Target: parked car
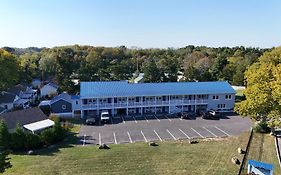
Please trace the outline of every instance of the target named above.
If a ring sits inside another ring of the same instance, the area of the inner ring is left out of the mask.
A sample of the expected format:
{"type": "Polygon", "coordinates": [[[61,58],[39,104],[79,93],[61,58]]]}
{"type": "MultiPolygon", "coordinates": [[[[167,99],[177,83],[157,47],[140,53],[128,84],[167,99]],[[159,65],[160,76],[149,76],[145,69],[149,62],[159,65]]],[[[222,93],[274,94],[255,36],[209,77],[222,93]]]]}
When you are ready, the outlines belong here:
{"type": "Polygon", "coordinates": [[[202,110],[201,115],[202,119],[217,120],[221,119],[220,118],[220,114],[217,112],[213,110],[208,110],[210,111],[204,112],[202,110]]]}
{"type": "Polygon", "coordinates": [[[184,112],[181,113],[181,118],[184,119],[189,119],[189,117],[188,113],[184,112]]]}
{"type": "Polygon", "coordinates": [[[109,111],[103,111],[100,116],[100,119],[101,123],[108,123],[110,120],[110,116],[108,112],[109,111]]]}
{"type": "Polygon", "coordinates": [[[96,124],[96,119],[94,118],[89,118],[87,119],[86,120],[86,125],[92,125],[96,124]]]}

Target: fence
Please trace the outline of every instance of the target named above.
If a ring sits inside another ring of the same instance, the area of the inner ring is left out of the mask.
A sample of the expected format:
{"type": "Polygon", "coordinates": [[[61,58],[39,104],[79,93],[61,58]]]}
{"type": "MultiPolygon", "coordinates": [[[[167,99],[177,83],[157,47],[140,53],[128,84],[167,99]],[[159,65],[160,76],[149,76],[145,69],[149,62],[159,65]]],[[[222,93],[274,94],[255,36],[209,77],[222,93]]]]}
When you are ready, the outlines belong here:
{"type": "Polygon", "coordinates": [[[247,144],[244,156],[242,160],[242,162],[239,170],[238,175],[242,175],[241,174],[244,168],[245,162],[246,161],[249,150],[249,149],[251,142],[253,134],[253,129],[251,128],[249,139],[247,144]]]}

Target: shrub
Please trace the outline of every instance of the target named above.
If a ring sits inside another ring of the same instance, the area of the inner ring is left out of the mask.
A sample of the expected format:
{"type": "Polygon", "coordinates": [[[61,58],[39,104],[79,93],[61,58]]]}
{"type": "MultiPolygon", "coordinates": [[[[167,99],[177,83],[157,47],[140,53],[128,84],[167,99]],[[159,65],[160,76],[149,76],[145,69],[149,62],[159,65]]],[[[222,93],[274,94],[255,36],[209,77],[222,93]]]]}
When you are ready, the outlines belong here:
{"type": "Polygon", "coordinates": [[[24,145],[25,143],[25,147],[26,149],[30,149],[39,148],[42,144],[42,143],[40,139],[39,135],[30,133],[26,133],[26,139],[24,145]]]}
{"type": "Polygon", "coordinates": [[[10,140],[11,136],[9,132],[8,133],[8,129],[6,123],[2,120],[0,120],[0,147],[4,149],[8,149],[10,145],[10,140]]]}
{"type": "Polygon", "coordinates": [[[40,138],[42,142],[46,145],[50,145],[54,143],[56,139],[55,140],[55,136],[52,128],[48,128],[50,129],[47,129],[41,132],[40,134],[40,138]]]}
{"type": "Polygon", "coordinates": [[[268,123],[267,125],[266,121],[260,121],[254,124],[256,125],[253,126],[253,130],[256,132],[261,133],[268,133],[272,130],[268,127],[268,123]]]}
{"type": "Polygon", "coordinates": [[[11,134],[11,147],[14,149],[23,149],[25,145],[24,145],[25,143],[26,135],[22,128],[18,125],[17,126],[15,132],[11,134]]]}

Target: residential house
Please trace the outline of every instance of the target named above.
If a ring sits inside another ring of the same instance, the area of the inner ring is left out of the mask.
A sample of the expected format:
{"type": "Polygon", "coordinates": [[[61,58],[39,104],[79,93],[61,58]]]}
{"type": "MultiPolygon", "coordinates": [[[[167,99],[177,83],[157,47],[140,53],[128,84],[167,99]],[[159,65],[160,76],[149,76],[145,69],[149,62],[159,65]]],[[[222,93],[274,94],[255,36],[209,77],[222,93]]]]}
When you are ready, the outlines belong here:
{"type": "Polygon", "coordinates": [[[53,114],[59,117],[71,117],[73,116],[72,111],[72,99],[70,95],[64,92],[59,95],[54,97],[52,100],[48,100],[42,101],[39,105],[39,106],[46,114],[49,113],[53,114]]]}
{"type": "Polygon", "coordinates": [[[20,99],[19,96],[18,96],[15,94],[10,93],[6,92],[1,92],[0,95],[0,106],[4,108],[8,111],[13,109],[14,107],[14,103],[20,99]]]}
{"type": "Polygon", "coordinates": [[[6,112],[8,110],[6,109],[5,108],[0,106],[0,114],[2,114],[6,112]]]}
{"type": "MultiPolygon", "coordinates": [[[[9,132],[13,132],[18,124],[20,127],[24,127],[26,125],[33,124],[34,126],[34,122],[37,127],[31,127],[36,129],[38,130],[30,130],[30,131],[34,133],[34,132],[39,131],[46,128],[46,127],[50,127],[50,123],[51,123],[46,115],[38,108],[29,108],[29,109],[13,111],[14,112],[8,112],[0,115],[0,119],[4,120],[4,121],[7,125],[9,132]],[[36,122],[41,122],[41,123],[37,124],[39,123],[36,124],[36,122]]],[[[29,130],[27,127],[26,129],[29,130]]]]}
{"type": "Polygon", "coordinates": [[[50,95],[53,95],[58,93],[57,91],[59,86],[53,83],[49,83],[40,88],[40,96],[43,97],[50,95]]]}

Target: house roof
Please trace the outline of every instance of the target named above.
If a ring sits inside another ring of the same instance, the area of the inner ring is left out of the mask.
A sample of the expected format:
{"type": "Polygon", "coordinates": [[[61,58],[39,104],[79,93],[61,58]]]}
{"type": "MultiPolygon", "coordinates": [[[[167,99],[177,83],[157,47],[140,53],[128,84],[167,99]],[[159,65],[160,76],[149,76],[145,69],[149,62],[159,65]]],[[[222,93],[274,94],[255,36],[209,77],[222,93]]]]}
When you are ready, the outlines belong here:
{"type": "Polygon", "coordinates": [[[262,168],[268,170],[273,170],[273,165],[271,164],[266,163],[253,160],[249,160],[248,163],[249,164],[255,167],[262,168]]]}
{"type": "Polygon", "coordinates": [[[50,105],[51,100],[43,100],[45,101],[41,101],[39,105],[40,106],[46,106],[50,105]]]}
{"type": "Polygon", "coordinates": [[[89,97],[104,97],[137,96],[155,96],[170,95],[181,95],[188,94],[192,95],[199,94],[216,94],[235,93],[234,89],[230,85],[229,83],[223,81],[211,82],[183,82],[149,83],[129,83],[126,81],[105,81],[101,82],[81,82],[80,91],[80,98],[89,97]]]}
{"type": "Polygon", "coordinates": [[[40,121],[24,125],[23,126],[24,128],[29,130],[33,132],[47,128],[48,128],[54,125],[54,121],[53,121],[49,119],[45,119],[45,120],[40,121]]]}
{"type": "Polygon", "coordinates": [[[21,110],[5,113],[0,115],[0,119],[2,119],[6,122],[8,129],[14,129],[16,126],[18,122],[20,126],[21,126],[39,121],[44,120],[48,118],[39,108],[28,108],[30,109],[21,110]]]}
{"type": "Polygon", "coordinates": [[[0,114],[4,112],[5,111],[7,110],[5,108],[0,106],[0,114]]]}
{"type": "Polygon", "coordinates": [[[1,93],[0,94],[0,104],[3,103],[10,103],[14,102],[15,98],[16,98],[16,94],[9,93],[5,92],[1,93]]]}
{"type": "Polygon", "coordinates": [[[22,105],[29,102],[29,100],[27,99],[19,99],[13,103],[15,104],[13,105],[22,105]]]}
{"type": "Polygon", "coordinates": [[[46,85],[49,85],[55,88],[58,88],[59,86],[51,82],[46,85]]]}
{"type": "Polygon", "coordinates": [[[71,103],[72,101],[71,100],[71,96],[68,94],[64,92],[60,94],[61,95],[56,96],[51,100],[50,104],[51,104],[61,99],[62,99],[71,103]]]}
{"type": "Polygon", "coordinates": [[[19,95],[21,91],[24,92],[27,90],[27,86],[25,85],[19,84],[7,90],[7,92],[14,94],[19,95]]]}

